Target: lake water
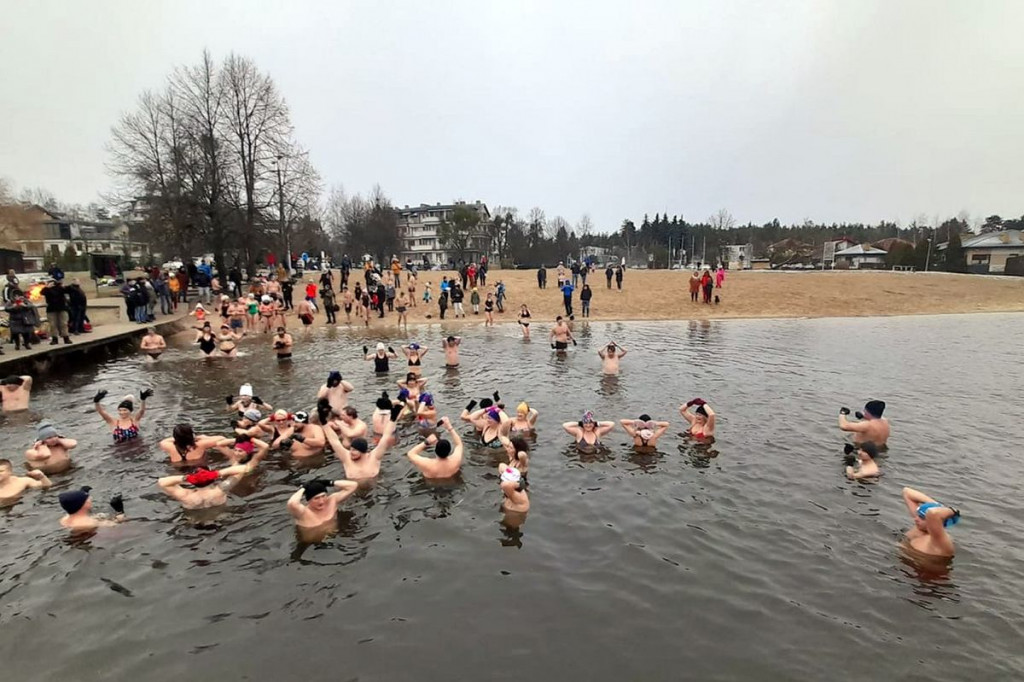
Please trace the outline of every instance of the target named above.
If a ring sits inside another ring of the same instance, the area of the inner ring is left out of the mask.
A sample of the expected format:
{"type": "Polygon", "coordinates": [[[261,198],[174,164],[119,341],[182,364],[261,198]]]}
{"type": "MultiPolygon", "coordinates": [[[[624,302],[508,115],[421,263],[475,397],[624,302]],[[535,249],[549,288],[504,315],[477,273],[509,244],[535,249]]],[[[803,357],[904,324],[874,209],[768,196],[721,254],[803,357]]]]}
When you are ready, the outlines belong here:
{"type": "MultiPolygon", "coordinates": [[[[385,459],[378,485],[343,504],[338,535],[319,545],[300,545],[284,503],[302,479],[343,474],[333,458],[312,474],[272,454],[255,488],[213,521],[193,524],[154,484],[171,470],[155,445],[179,421],[189,419],[200,432],[228,432],[223,397],[250,379],[261,397],[292,410],[309,409],[328,370],[337,368],[357,387],[353,404],[367,415],[377,394],[401,375],[378,379],[358,356],[366,338],[343,330],[298,343],[294,363],[278,366],[264,344],[245,343],[246,357],[204,364],[184,342],[153,367],[125,357],[41,382],[33,397],[33,416],[46,415],[79,443],[74,474],[55,477],[56,492],[30,494],[0,515],[0,654],[5,679],[442,680],[1004,680],[1024,678],[1024,617],[1019,402],[1024,366],[1016,340],[1024,337],[1024,315],[871,319],[576,324],[580,345],[562,360],[551,355],[540,323],[528,344],[514,325],[465,330],[462,371],[445,373],[438,326],[414,330],[415,339],[435,348],[423,364],[442,413],[456,417],[467,401],[499,389],[508,404],[527,399],[541,414],[530,472],[532,510],[519,530],[502,527],[493,453],[471,449],[459,486],[427,487],[403,456],[414,440],[409,436],[385,459]],[[949,572],[921,568],[904,558],[897,545],[909,521],[899,495],[908,484],[961,508],[963,519],[953,532],[958,552],[949,572]],[[894,430],[880,483],[858,485],[843,478],[837,407],[860,408],[868,398],[886,399],[894,430]],[[601,419],[634,418],[642,412],[674,422],[655,456],[634,456],[617,428],[606,453],[581,460],[558,425],[590,408],[601,419]],[[83,541],[72,541],[58,526],[56,491],[90,484],[98,502],[123,491],[131,522],[83,541]],[[144,385],[156,389],[139,444],[115,448],[90,398],[102,386],[114,397],[144,385]],[[697,395],[709,399],[719,415],[718,440],[709,451],[681,438],[678,404],[697,395]],[[595,350],[611,337],[629,350],[619,378],[601,378],[595,350]]],[[[4,455],[17,460],[34,437],[30,417],[14,416],[3,425],[4,455]]]]}

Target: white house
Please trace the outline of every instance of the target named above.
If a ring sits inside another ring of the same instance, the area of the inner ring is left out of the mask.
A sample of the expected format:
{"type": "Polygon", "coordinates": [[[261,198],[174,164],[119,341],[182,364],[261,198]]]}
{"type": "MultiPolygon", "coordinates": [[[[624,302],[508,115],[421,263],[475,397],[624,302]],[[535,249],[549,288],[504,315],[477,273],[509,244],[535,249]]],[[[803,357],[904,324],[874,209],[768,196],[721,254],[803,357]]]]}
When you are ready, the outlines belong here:
{"type": "Polygon", "coordinates": [[[867,245],[861,244],[835,252],[835,261],[837,266],[844,266],[853,269],[875,269],[884,267],[887,254],[887,251],[867,245]]]}

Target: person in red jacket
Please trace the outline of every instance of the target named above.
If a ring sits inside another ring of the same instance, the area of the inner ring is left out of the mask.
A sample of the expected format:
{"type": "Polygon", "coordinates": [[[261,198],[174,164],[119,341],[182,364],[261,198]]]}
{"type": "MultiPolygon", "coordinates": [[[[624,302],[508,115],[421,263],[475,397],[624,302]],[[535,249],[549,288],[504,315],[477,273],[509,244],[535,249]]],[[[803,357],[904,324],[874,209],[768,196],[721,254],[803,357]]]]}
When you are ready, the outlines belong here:
{"type": "Polygon", "coordinates": [[[708,269],[705,270],[701,278],[701,286],[703,290],[703,302],[710,305],[711,301],[712,292],[714,285],[713,279],[708,269]]]}

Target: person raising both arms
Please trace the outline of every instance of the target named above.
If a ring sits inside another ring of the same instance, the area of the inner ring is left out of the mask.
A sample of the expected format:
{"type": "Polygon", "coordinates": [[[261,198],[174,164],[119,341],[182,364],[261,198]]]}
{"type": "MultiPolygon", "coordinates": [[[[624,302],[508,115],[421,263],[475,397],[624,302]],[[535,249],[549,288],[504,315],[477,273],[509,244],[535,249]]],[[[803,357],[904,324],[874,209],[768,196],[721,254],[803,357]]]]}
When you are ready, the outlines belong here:
{"type": "Polygon", "coordinates": [[[218,436],[196,435],[191,425],[183,423],[176,425],[173,429],[171,438],[166,438],[160,442],[161,449],[168,454],[172,463],[195,462],[204,458],[207,450],[216,447],[220,439],[218,436]]]}
{"type": "Polygon", "coordinates": [[[846,417],[851,412],[847,407],[840,408],[839,421],[839,428],[844,431],[853,433],[853,439],[855,444],[868,441],[872,442],[878,447],[885,447],[890,434],[890,423],[881,416],[886,406],[884,401],[872,400],[866,403],[863,413],[858,412],[854,415],[861,421],[849,422],[846,417]]]}
{"type": "Polygon", "coordinates": [[[460,365],[459,349],[463,338],[449,335],[446,339],[442,340],[442,348],[445,354],[445,366],[449,369],[455,369],[460,365]]]}
{"type": "Polygon", "coordinates": [[[20,376],[8,376],[0,381],[0,406],[3,412],[27,411],[33,383],[32,377],[27,375],[20,376]]]}
{"type": "Polygon", "coordinates": [[[220,507],[227,503],[227,495],[242,479],[244,475],[253,471],[253,465],[240,465],[231,466],[218,470],[211,470],[201,467],[189,474],[162,477],[156,481],[162,492],[179,502],[184,509],[193,510],[220,507]]]}
{"type": "Polygon", "coordinates": [[[25,452],[27,468],[41,471],[46,474],[52,474],[61,473],[71,468],[71,461],[69,455],[69,451],[77,446],[77,440],[61,437],[53,425],[47,422],[42,422],[37,427],[37,435],[33,446],[25,452]]]}
{"type": "Polygon", "coordinates": [[[659,438],[666,432],[670,425],[668,421],[655,421],[647,414],[641,414],[636,420],[622,419],[620,423],[625,431],[633,440],[634,451],[643,452],[651,452],[655,450],[659,438]]]}
{"type": "Polygon", "coordinates": [[[146,412],[146,400],[153,395],[152,389],[145,389],[140,392],[140,409],[133,414],[134,404],[132,396],[128,395],[124,396],[117,406],[117,417],[113,417],[103,409],[101,402],[107,395],[107,391],[103,390],[97,392],[93,399],[95,410],[111,429],[113,439],[115,444],[121,444],[139,438],[139,425],[146,412]]]}
{"type": "Polygon", "coordinates": [[[396,359],[397,355],[393,348],[389,346],[385,347],[385,343],[379,342],[376,346],[374,353],[370,354],[367,346],[363,346],[363,350],[364,360],[368,361],[372,360],[374,363],[374,373],[381,374],[389,372],[390,368],[389,363],[390,359],[396,359]]]}
{"type": "Polygon", "coordinates": [[[253,408],[254,405],[263,410],[271,411],[274,409],[272,405],[263,401],[260,397],[255,395],[251,384],[246,383],[240,387],[238,396],[226,396],[225,400],[228,412],[236,412],[242,417],[246,411],[253,408]]]}
{"type": "Polygon", "coordinates": [[[906,533],[906,539],[912,549],[921,554],[933,557],[952,558],[955,553],[954,544],[947,530],[960,521],[960,511],[942,504],[923,493],[908,487],[904,487],[902,493],[903,500],[915,526],[906,533]]]}
{"type": "Polygon", "coordinates": [[[708,439],[715,437],[716,417],[715,413],[709,404],[701,398],[695,398],[680,407],[680,414],[690,425],[687,434],[695,438],[708,439]],[[689,408],[694,408],[692,414],[689,408]]]}
{"type": "Polygon", "coordinates": [[[317,479],[304,484],[288,499],[287,508],[300,530],[313,530],[336,524],[339,505],[357,491],[358,485],[355,481],[345,480],[323,480],[317,479]]]}
{"type": "Polygon", "coordinates": [[[156,332],[155,327],[149,327],[146,334],[142,339],[140,345],[141,352],[149,357],[151,361],[157,360],[162,353],[166,350],[166,342],[164,338],[156,332]]]}
{"type": "Polygon", "coordinates": [[[620,366],[620,359],[627,354],[627,350],[610,340],[608,344],[597,352],[602,361],[602,372],[605,374],[618,374],[620,366]]]}
{"type": "Polygon", "coordinates": [[[341,373],[335,369],[329,372],[325,385],[321,386],[317,394],[317,399],[327,399],[333,412],[337,414],[341,414],[343,410],[348,404],[349,394],[355,389],[351,383],[344,380],[341,373]]]}
{"type": "Polygon", "coordinates": [[[407,457],[426,479],[446,479],[451,478],[458,474],[463,460],[463,444],[461,437],[453,427],[447,417],[442,417],[439,422],[440,426],[446,430],[451,440],[439,439],[433,434],[427,437],[425,441],[415,446],[407,452],[407,457]],[[436,456],[432,458],[423,456],[424,451],[432,445],[436,456]]]}
{"type": "Polygon", "coordinates": [[[29,470],[26,476],[17,476],[13,474],[13,465],[8,459],[0,459],[0,507],[11,506],[19,500],[26,489],[46,489],[51,487],[52,483],[43,471],[37,470],[29,470]]]}
{"type": "Polygon", "coordinates": [[[87,532],[106,527],[112,527],[126,520],[123,502],[121,495],[116,495],[110,500],[109,504],[115,514],[112,519],[105,516],[91,514],[92,502],[90,495],[91,487],[84,486],[78,490],[63,492],[58,497],[58,501],[65,514],[60,521],[60,525],[75,532],[87,532]]]}
{"type": "Polygon", "coordinates": [[[472,412],[472,402],[463,413],[465,421],[469,421],[480,432],[480,441],[484,446],[495,449],[503,447],[500,438],[502,431],[508,429],[503,426],[509,419],[496,404],[472,412]]]}
{"type": "Polygon", "coordinates": [[[353,480],[373,479],[379,474],[380,464],[384,456],[395,441],[394,435],[401,406],[393,406],[390,411],[388,423],[379,443],[371,450],[365,438],[354,438],[349,447],[344,446],[336,433],[331,429],[326,429],[326,436],[331,448],[342,464],[347,478],[353,480]]]}
{"type": "Polygon", "coordinates": [[[596,421],[593,412],[589,410],[584,413],[581,420],[577,422],[566,422],[562,425],[564,430],[574,437],[578,451],[587,453],[596,451],[601,445],[600,439],[612,431],[615,425],[613,421],[596,421]]]}
{"type": "Polygon", "coordinates": [[[850,458],[845,469],[846,476],[852,480],[874,479],[882,475],[876,461],[878,450],[874,443],[867,441],[855,446],[847,443],[845,447],[845,453],[850,458]],[[855,469],[852,463],[859,460],[859,467],[855,469]],[[852,455],[856,450],[856,456],[852,455]]]}

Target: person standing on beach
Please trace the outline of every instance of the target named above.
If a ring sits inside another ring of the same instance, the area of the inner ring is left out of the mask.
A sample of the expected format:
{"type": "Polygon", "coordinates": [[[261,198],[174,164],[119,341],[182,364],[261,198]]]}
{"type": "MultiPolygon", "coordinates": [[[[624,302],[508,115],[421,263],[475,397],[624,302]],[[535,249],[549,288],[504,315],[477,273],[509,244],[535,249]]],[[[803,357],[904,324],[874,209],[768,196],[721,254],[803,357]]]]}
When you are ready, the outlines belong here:
{"type": "Polygon", "coordinates": [[[543,264],[538,268],[537,275],[538,286],[541,290],[546,288],[547,271],[543,264]]]}
{"type": "Polygon", "coordinates": [[[713,286],[713,281],[709,270],[705,269],[701,279],[701,285],[703,289],[703,302],[710,305],[713,286]]]}
{"type": "Polygon", "coordinates": [[[453,304],[455,317],[461,317],[465,318],[465,313],[463,308],[464,290],[456,281],[451,288],[451,300],[453,304]]]}
{"type": "Polygon", "coordinates": [[[35,329],[39,322],[39,317],[36,308],[28,298],[19,290],[15,289],[12,293],[12,300],[7,303],[5,309],[9,316],[9,331],[15,345],[15,350],[20,350],[22,343],[27,351],[30,347],[32,342],[36,342],[35,329]]]}
{"type": "Polygon", "coordinates": [[[612,280],[614,275],[614,271],[610,263],[605,267],[605,274],[607,286],[608,290],[612,288],[612,280]]]}
{"type": "Polygon", "coordinates": [[[715,277],[715,288],[721,288],[725,278],[725,272],[724,267],[720,264],[716,272],[715,277]]]}
{"type": "Polygon", "coordinates": [[[474,315],[479,315],[480,297],[477,287],[473,287],[471,294],[471,301],[472,310],[474,315]]]}
{"type": "Polygon", "coordinates": [[[697,270],[692,270],[689,282],[689,289],[691,302],[696,303],[698,302],[699,293],[701,288],[701,281],[700,276],[697,270]]]}
{"type": "Polygon", "coordinates": [[[583,317],[590,317],[590,304],[592,296],[592,291],[589,285],[584,284],[580,294],[580,299],[583,317]]]}
{"type": "Polygon", "coordinates": [[[616,267],[615,272],[615,278],[616,282],[617,290],[621,292],[622,288],[622,284],[624,272],[623,271],[623,267],[621,264],[616,267]]]}
{"type": "Polygon", "coordinates": [[[563,294],[563,302],[565,309],[565,314],[571,318],[573,316],[572,305],[572,295],[574,288],[570,282],[567,279],[561,286],[561,290],[563,294]]]}
{"type": "MultiPolygon", "coordinates": [[[[445,319],[445,314],[448,307],[449,297],[448,289],[442,289],[438,300],[439,310],[439,316],[441,320],[445,319]]],[[[425,295],[429,292],[429,284],[428,289],[425,295]]]]}
{"type": "Polygon", "coordinates": [[[66,290],[61,282],[51,279],[42,291],[46,304],[46,313],[51,326],[51,345],[58,345],[58,336],[63,338],[65,344],[71,344],[68,327],[69,316],[66,290]]]}

